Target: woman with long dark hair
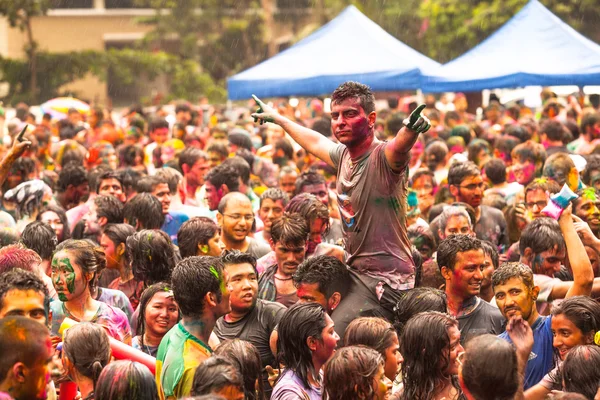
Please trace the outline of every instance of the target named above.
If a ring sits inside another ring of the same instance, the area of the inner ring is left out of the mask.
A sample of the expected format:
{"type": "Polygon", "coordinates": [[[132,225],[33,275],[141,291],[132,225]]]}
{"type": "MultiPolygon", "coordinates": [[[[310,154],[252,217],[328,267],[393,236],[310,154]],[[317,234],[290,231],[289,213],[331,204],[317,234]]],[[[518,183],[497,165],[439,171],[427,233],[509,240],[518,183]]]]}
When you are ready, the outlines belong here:
{"type": "Polygon", "coordinates": [[[169,284],[161,282],[148,287],[142,294],[138,308],[139,312],[137,322],[137,334],[132,341],[132,346],[155,358],[160,343],[165,334],[179,321],[180,316],[178,307],[169,284]]]}
{"type": "Polygon", "coordinates": [[[333,321],[319,303],[306,303],[304,304],[296,304],[289,308],[280,321],[278,326],[277,355],[278,362],[285,367],[275,385],[271,396],[271,400],[289,400],[293,399],[304,400],[321,400],[321,385],[320,370],[334,352],[340,337],[335,333],[333,321]]]}
{"type": "Polygon", "coordinates": [[[54,230],[57,236],[58,242],[59,243],[71,238],[71,234],[69,222],[65,211],[62,207],[55,205],[49,205],[44,207],[37,216],[37,220],[49,224],[54,230]]]}
{"type": "Polygon", "coordinates": [[[565,359],[561,369],[564,391],[570,393],[578,393],[583,395],[588,399],[594,399],[597,394],[600,393],[600,342],[593,345],[584,345],[578,346],[571,350],[565,359]]]}
{"type": "Polygon", "coordinates": [[[63,339],[62,362],[67,375],[73,382],[77,384],[82,400],[90,400],[94,399],[94,392],[97,381],[104,367],[109,363],[111,354],[109,339],[104,329],[97,325],[90,323],[82,323],[73,326],[65,331],[63,339]]]}
{"type": "Polygon", "coordinates": [[[247,341],[239,339],[224,340],[214,351],[214,355],[221,356],[231,361],[237,368],[240,372],[243,378],[245,400],[265,400],[265,394],[262,376],[262,364],[259,352],[254,345],[247,341]]]}
{"type": "Polygon", "coordinates": [[[446,314],[438,312],[423,312],[410,319],[404,328],[400,342],[400,351],[404,358],[402,370],[403,385],[399,399],[404,400],[451,400],[464,399],[457,376],[459,366],[458,355],[465,351],[460,343],[460,333],[456,319],[446,314]]]}
{"type": "Polygon", "coordinates": [[[158,392],[154,377],[147,367],[139,363],[127,360],[111,362],[102,372],[96,385],[95,400],[158,400],[158,392]]]}

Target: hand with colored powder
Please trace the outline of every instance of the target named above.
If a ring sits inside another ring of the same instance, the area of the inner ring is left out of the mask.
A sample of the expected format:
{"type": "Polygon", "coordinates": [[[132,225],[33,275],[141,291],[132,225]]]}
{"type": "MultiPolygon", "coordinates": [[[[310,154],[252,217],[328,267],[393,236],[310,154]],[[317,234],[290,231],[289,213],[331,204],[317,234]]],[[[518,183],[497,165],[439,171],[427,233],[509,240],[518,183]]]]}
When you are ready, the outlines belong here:
{"type": "Polygon", "coordinates": [[[251,115],[254,119],[255,123],[256,122],[260,121],[261,126],[264,122],[277,123],[278,117],[282,116],[272,107],[263,102],[256,96],[252,95],[253,98],[259,107],[256,112],[251,115]]]}
{"type": "Polygon", "coordinates": [[[426,116],[422,116],[421,113],[426,106],[425,104],[421,104],[410,114],[409,118],[405,119],[403,122],[407,129],[411,130],[418,134],[426,132],[431,128],[430,120],[426,116]]]}

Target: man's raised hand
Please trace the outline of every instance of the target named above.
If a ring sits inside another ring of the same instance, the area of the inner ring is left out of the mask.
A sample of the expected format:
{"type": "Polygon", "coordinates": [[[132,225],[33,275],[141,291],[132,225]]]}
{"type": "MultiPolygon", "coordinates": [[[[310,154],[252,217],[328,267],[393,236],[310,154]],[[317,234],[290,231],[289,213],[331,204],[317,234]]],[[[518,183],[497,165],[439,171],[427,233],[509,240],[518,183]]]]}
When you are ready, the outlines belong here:
{"type": "Polygon", "coordinates": [[[260,121],[261,126],[265,122],[275,123],[275,116],[279,115],[275,109],[269,106],[263,102],[256,96],[252,94],[252,97],[255,101],[259,107],[256,112],[250,115],[254,118],[254,122],[260,121]]]}
{"type": "Polygon", "coordinates": [[[429,119],[425,116],[422,116],[421,113],[426,106],[425,104],[421,104],[410,114],[409,118],[405,119],[403,122],[407,129],[409,129],[417,133],[423,133],[429,130],[431,126],[429,119]]]}

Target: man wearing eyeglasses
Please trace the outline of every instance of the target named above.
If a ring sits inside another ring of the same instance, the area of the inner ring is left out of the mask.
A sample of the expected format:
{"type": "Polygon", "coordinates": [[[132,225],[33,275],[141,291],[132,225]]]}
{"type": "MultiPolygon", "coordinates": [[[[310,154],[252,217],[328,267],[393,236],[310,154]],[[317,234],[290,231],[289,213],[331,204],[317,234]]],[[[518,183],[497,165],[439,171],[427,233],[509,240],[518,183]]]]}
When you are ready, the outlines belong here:
{"type": "Polygon", "coordinates": [[[481,205],[484,191],[486,188],[479,168],[472,162],[466,163],[456,163],[451,166],[448,175],[448,181],[450,192],[455,198],[457,202],[463,202],[468,204],[476,210],[475,232],[478,239],[489,241],[504,251],[507,249],[510,243],[507,231],[506,221],[503,214],[500,210],[487,206],[481,205]]]}
{"type": "Polygon", "coordinates": [[[235,249],[249,254],[258,259],[270,252],[269,246],[260,242],[253,238],[248,236],[251,232],[254,221],[254,215],[251,203],[247,196],[239,192],[233,192],[224,196],[220,201],[218,205],[217,222],[221,229],[221,239],[227,250],[235,249]]]}

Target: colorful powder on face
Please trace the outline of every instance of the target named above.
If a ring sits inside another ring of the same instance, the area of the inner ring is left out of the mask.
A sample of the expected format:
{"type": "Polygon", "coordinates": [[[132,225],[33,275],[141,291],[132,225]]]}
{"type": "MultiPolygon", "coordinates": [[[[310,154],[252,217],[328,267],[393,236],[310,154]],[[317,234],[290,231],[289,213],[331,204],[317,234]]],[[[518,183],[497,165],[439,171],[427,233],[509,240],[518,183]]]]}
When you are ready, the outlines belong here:
{"type": "Polygon", "coordinates": [[[587,200],[595,202],[597,199],[596,193],[594,188],[587,188],[583,190],[582,197],[587,200]]]}

